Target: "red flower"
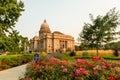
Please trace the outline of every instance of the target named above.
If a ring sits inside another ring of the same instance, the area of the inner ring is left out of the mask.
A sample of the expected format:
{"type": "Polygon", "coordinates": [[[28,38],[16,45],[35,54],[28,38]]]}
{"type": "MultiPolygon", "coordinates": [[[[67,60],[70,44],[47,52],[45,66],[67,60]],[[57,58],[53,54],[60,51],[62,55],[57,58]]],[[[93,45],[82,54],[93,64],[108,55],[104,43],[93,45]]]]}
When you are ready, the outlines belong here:
{"type": "Polygon", "coordinates": [[[96,61],[100,59],[98,56],[95,56],[91,58],[93,59],[91,60],[96,61]]]}
{"type": "Polygon", "coordinates": [[[92,63],[87,64],[90,65],[87,67],[93,67],[93,63],[92,63]]]}
{"type": "Polygon", "coordinates": [[[36,62],[36,65],[41,65],[43,63],[41,62],[36,62]]]}
{"type": "Polygon", "coordinates": [[[120,61],[118,61],[118,66],[120,66],[120,61]]]}
{"type": "Polygon", "coordinates": [[[110,76],[110,80],[115,80],[114,76],[110,76]]]}
{"type": "Polygon", "coordinates": [[[6,63],[5,62],[1,62],[1,65],[6,65],[6,63]]]}
{"type": "Polygon", "coordinates": [[[41,62],[37,62],[32,64],[34,68],[40,67],[39,66],[43,63],[41,62]]]}
{"type": "Polygon", "coordinates": [[[119,78],[116,80],[120,80],[120,76],[119,78]]]}

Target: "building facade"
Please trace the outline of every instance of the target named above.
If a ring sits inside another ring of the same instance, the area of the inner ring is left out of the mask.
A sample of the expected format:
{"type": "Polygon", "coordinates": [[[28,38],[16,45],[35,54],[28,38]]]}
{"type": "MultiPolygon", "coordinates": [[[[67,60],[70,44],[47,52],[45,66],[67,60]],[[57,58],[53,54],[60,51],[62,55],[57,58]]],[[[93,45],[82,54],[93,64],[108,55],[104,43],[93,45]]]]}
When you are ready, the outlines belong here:
{"type": "Polygon", "coordinates": [[[39,36],[34,36],[30,41],[30,50],[34,52],[38,52],[45,51],[48,53],[51,53],[61,51],[59,52],[63,51],[61,52],[68,50],[69,49],[70,50],[74,50],[74,38],[72,36],[64,34],[58,31],[54,31],[52,34],[48,24],[47,23],[45,19],[44,21],[41,25],[39,32],[39,36]]]}

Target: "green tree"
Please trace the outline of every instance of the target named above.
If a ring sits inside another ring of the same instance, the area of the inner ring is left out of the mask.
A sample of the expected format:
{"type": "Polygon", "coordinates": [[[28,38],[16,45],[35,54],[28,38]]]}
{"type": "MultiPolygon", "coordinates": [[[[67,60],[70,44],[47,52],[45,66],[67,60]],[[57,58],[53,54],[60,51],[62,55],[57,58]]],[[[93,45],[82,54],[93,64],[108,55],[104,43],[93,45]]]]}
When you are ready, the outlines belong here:
{"type": "MultiPolygon", "coordinates": [[[[11,37],[7,35],[11,35],[10,34],[14,28],[16,23],[17,22],[19,17],[21,16],[21,12],[24,11],[24,3],[22,1],[14,0],[0,0],[0,50],[4,51],[12,49],[10,47],[10,46],[12,42],[11,41],[11,37]]],[[[13,45],[12,47],[14,47],[13,45]]]]}
{"type": "Polygon", "coordinates": [[[93,23],[85,23],[82,31],[79,35],[80,39],[83,43],[85,43],[90,46],[93,47],[93,46],[96,47],[96,52],[98,57],[98,49],[103,45],[101,44],[107,43],[113,40],[114,40],[114,35],[115,35],[118,33],[115,31],[117,27],[120,23],[120,18],[119,20],[120,15],[118,11],[117,13],[115,10],[115,8],[114,8],[112,9],[107,13],[106,14],[105,16],[101,16],[99,15],[95,18],[97,19],[94,19],[92,14],[90,14],[90,18],[92,22],[93,23]]]}
{"type": "Polygon", "coordinates": [[[95,49],[95,47],[93,46],[91,46],[85,43],[81,43],[79,47],[80,50],[86,50],[91,49],[95,49]]]}
{"type": "Polygon", "coordinates": [[[120,50],[120,41],[116,42],[113,42],[105,44],[105,49],[115,49],[120,50]]]}
{"type": "Polygon", "coordinates": [[[119,56],[119,52],[118,52],[120,49],[120,41],[116,42],[112,42],[107,44],[105,44],[105,49],[112,49],[114,51],[113,54],[114,56],[118,57],[119,56]]]}
{"type": "Polygon", "coordinates": [[[21,35],[21,51],[25,51],[23,52],[26,53],[27,48],[29,45],[29,41],[27,37],[22,37],[21,35]]]}

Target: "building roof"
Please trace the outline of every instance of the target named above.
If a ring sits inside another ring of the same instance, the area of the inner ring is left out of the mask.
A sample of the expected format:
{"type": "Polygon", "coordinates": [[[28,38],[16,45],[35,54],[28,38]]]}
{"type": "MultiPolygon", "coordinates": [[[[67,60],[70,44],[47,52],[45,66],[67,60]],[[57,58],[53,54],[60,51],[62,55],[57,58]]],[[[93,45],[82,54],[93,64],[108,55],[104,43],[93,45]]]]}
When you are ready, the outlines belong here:
{"type": "Polygon", "coordinates": [[[58,31],[54,31],[53,33],[62,34],[64,34],[58,31]]]}
{"type": "Polygon", "coordinates": [[[45,19],[44,21],[41,25],[40,31],[40,35],[42,33],[51,33],[51,31],[48,24],[47,23],[45,19]]]}

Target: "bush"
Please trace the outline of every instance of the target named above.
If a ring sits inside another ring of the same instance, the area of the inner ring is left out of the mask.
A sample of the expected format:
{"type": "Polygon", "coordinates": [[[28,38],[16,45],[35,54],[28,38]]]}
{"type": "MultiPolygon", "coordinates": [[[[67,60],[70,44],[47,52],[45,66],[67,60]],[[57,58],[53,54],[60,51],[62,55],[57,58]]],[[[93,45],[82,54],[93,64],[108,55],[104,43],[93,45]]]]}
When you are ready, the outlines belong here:
{"type": "Polygon", "coordinates": [[[104,60],[100,58],[95,56],[96,57],[92,57],[93,62],[85,61],[87,60],[77,59],[73,62],[66,61],[62,61],[59,59],[52,57],[46,62],[40,61],[42,62],[36,62],[38,63],[31,62],[28,66],[27,71],[25,77],[26,78],[22,78],[19,80],[29,80],[27,79],[32,80],[119,80],[120,78],[120,62],[116,63],[109,62],[105,61],[104,60]]]}
{"type": "Polygon", "coordinates": [[[2,70],[6,69],[17,66],[27,63],[33,60],[33,54],[17,54],[15,55],[9,55],[1,56],[0,59],[0,69],[2,70]]]}
{"type": "Polygon", "coordinates": [[[76,54],[74,51],[70,52],[69,56],[70,55],[71,56],[75,56],[76,54]]]}
{"type": "Polygon", "coordinates": [[[88,57],[89,55],[89,53],[85,51],[82,53],[83,58],[84,57],[88,57]]]}

